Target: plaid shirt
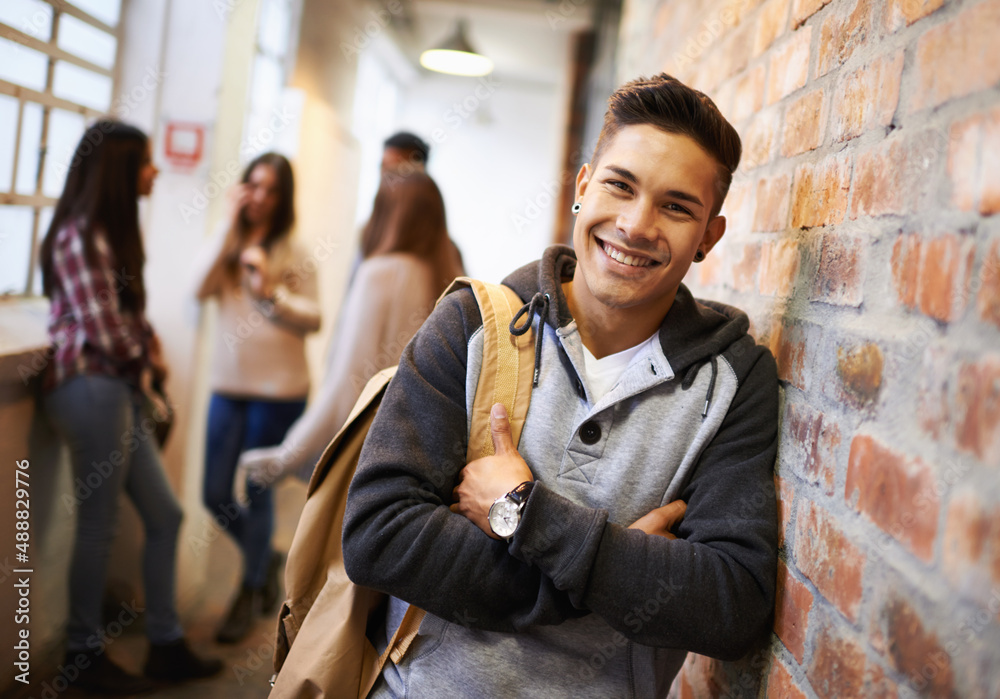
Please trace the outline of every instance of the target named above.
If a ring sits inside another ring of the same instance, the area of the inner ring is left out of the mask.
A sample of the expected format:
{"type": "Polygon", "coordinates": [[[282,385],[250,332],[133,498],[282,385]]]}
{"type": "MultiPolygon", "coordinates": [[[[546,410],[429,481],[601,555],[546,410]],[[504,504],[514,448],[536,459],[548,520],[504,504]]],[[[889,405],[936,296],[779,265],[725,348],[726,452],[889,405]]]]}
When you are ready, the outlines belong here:
{"type": "Polygon", "coordinates": [[[131,278],[125,269],[116,270],[113,265],[114,257],[103,234],[97,230],[94,237],[97,265],[90,265],[85,254],[83,240],[75,224],[69,223],[58,231],[53,252],[53,282],[49,320],[49,334],[53,344],[51,361],[45,379],[45,388],[50,390],[76,375],[95,374],[125,378],[135,387],[139,387],[141,373],[148,365],[148,342],[153,331],[142,313],[136,314],[120,308],[119,292],[131,278]]]}

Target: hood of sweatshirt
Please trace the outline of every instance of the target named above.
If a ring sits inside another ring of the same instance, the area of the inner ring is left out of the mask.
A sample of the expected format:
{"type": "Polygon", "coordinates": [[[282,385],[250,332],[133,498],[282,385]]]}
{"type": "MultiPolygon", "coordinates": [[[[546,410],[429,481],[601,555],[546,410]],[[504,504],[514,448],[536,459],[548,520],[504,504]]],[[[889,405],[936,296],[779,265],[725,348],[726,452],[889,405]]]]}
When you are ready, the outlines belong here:
{"type": "MultiPolygon", "coordinates": [[[[749,322],[745,313],[736,308],[718,302],[695,299],[686,286],[681,284],[671,307],[661,324],[659,337],[663,352],[675,374],[684,377],[683,384],[690,385],[700,367],[725,351],[742,338],[747,337],[749,322]]],[[[572,279],[576,266],[576,257],[573,249],[563,245],[554,245],[545,250],[541,259],[523,266],[502,281],[517,293],[525,304],[512,326],[530,326],[533,314],[541,315],[546,324],[554,328],[564,327],[573,321],[561,284],[572,279]],[[529,314],[527,320],[523,320],[523,314],[529,314]]]]}

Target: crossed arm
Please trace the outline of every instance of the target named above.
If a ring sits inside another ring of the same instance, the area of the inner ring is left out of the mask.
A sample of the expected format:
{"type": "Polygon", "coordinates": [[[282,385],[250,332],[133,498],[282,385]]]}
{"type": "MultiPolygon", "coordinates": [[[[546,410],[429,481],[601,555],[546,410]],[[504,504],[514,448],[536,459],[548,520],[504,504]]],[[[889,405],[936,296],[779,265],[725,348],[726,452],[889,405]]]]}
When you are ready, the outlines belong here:
{"type": "Polygon", "coordinates": [[[715,440],[705,450],[695,474],[681,496],[688,508],[676,530],[677,540],[653,535],[658,525],[644,517],[629,528],[608,522],[608,512],[575,504],[538,482],[528,500],[520,526],[510,544],[488,537],[480,524],[491,500],[527,478],[515,451],[490,458],[502,462],[465,464],[465,343],[479,317],[456,299],[447,298],[405,351],[397,376],[388,389],[363,451],[349,495],[344,530],[345,563],[352,579],[415,604],[443,618],[491,630],[516,631],[534,624],[552,624],[593,612],[630,639],[647,645],[682,648],[722,658],[737,658],[766,630],[773,604],[776,557],[776,518],[772,474],[776,445],[777,396],[773,360],[763,353],[752,370],[761,375],[740,391],[715,440]],[[644,614],[649,602],[655,600],[656,614],[644,614]],[[774,381],[771,392],[758,388],[774,381]]]}

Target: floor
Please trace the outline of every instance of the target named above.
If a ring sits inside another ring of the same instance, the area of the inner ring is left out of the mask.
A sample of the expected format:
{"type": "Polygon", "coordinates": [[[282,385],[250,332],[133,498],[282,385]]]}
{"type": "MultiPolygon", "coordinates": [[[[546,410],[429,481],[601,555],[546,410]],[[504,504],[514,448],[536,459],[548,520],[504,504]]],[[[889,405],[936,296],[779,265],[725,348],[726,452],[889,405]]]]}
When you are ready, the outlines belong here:
{"type": "MultiPolygon", "coordinates": [[[[214,642],[215,633],[237,588],[241,571],[238,551],[235,545],[225,537],[218,537],[212,544],[207,580],[213,581],[199,601],[189,609],[182,620],[189,643],[199,654],[221,658],[224,663],[223,670],[214,678],[174,685],[162,685],[154,692],[142,696],[157,699],[198,699],[202,697],[216,699],[263,699],[269,695],[277,612],[258,618],[252,631],[244,641],[235,645],[219,645],[214,642]]],[[[291,478],[277,490],[278,517],[274,539],[275,549],[284,553],[288,551],[305,496],[305,486],[291,478]]],[[[130,672],[139,673],[145,660],[147,644],[139,624],[135,624],[108,647],[109,656],[130,672]]],[[[77,699],[95,696],[71,689],[61,693],[51,690],[45,691],[44,679],[33,691],[10,698],[43,697],[77,699]]],[[[54,676],[49,675],[49,687],[54,676]]]]}

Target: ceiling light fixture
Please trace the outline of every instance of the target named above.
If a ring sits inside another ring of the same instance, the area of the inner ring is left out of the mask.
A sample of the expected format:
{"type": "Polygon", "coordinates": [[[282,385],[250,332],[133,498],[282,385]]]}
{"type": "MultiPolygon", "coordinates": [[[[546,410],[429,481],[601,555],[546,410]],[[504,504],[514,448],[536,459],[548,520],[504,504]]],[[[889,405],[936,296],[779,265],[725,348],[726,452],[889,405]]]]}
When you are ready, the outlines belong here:
{"type": "Polygon", "coordinates": [[[423,52],[420,57],[420,62],[422,66],[430,70],[449,74],[467,76],[481,76],[490,73],[493,69],[494,65],[492,60],[474,50],[466,37],[466,25],[464,20],[460,20],[454,34],[445,41],[436,47],[423,52]]]}

